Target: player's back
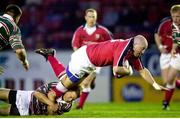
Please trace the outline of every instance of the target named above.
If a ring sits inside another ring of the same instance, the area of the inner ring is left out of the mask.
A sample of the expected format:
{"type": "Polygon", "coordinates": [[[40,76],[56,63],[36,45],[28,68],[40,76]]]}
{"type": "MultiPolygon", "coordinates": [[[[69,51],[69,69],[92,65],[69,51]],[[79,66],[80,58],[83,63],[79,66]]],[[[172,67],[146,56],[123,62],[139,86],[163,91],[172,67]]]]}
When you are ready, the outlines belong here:
{"type": "Polygon", "coordinates": [[[87,46],[87,54],[91,62],[92,63],[96,66],[101,66],[99,67],[111,65],[116,65],[116,64],[122,55],[124,52],[125,54],[125,50],[132,40],[130,39],[124,40],[119,39],[115,40],[107,41],[97,44],[94,44],[87,46]]]}
{"type": "Polygon", "coordinates": [[[10,39],[11,41],[10,36],[13,35],[15,34],[13,33],[20,33],[20,31],[18,27],[17,26],[14,21],[12,21],[9,19],[3,16],[0,16],[0,50],[9,45],[10,39]]]}

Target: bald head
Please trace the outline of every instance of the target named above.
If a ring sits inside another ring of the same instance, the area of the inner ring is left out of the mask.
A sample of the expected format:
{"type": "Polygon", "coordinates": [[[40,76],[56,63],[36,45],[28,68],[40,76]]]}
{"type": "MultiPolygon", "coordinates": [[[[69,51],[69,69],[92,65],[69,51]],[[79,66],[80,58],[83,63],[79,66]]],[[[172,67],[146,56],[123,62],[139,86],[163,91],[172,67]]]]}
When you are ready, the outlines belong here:
{"type": "Polygon", "coordinates": [[[144,53],[148,46],[148,43],[145,37],[141,35],[138,35],[134,37],[134,42],[133,46],[134,54],[135,57],[139,57],[144,53]]]}

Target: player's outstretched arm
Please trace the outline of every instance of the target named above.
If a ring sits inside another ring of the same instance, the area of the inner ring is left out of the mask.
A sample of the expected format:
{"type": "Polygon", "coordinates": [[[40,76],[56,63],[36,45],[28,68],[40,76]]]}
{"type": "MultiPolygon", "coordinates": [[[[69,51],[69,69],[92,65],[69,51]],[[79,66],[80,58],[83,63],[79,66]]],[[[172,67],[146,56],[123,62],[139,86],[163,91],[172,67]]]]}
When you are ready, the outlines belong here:
{"type": "Polygon", "coordinates": [[[28,62],[26,53],[25,49],[18,49],[16,50],[15,51],[16,55],[21,62],[23,66],[25,69],[26,70],[30,69],[29,68],[29,62],[28,62]]]}
{"type": "Polygon", "coordinates": [[[139,72],[142,78],[152,85],[154,88],[154,89],[159,90],[168,90],[168,89],[162,86],[161,86],[157,83],[156,82],[147,68],[145,68],[139,71],[139,72]]]}

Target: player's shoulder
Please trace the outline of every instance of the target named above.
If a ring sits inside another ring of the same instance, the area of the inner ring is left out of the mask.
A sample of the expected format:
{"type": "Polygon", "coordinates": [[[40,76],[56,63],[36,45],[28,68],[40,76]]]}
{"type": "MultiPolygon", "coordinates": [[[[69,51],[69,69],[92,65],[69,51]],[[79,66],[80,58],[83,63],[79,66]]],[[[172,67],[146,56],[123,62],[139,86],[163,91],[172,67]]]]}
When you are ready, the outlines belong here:
{"type": "Polygon", "coordinates": [[[106,27],[99,24],[96,24],[96,27],[103,30],[108,31],[109,31],[106,27]]]}
{"type": "Polygon", "coordinates": [[[79,26],[76,30],[77,31],[83,30],[84,26],[85,25],[83,25],[79,26]]]}
{"type": "Polygon", "coordinates": [[[172,21],[171,17],[167,17],[163,18],[160,22],[160,25],[167,24],[171,24],[172,22],[172,21]]]}
{"type": "Polygon", "coordinates": [[[111,35],[112,37],[112,33],[104,26],[97,24],[96,27],[102,31],[111,35]]]}

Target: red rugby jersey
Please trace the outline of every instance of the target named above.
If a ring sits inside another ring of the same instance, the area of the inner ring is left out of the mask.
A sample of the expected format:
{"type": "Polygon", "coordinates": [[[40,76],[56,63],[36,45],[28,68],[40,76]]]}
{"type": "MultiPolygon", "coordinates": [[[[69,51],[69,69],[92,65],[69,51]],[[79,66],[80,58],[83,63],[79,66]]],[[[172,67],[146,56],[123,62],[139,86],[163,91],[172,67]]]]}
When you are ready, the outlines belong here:
{"type": "Polygon", "coordinates": [[[171,51],[173,42],[172,37],[172,22],[171,18],[166,18],[162,20],[158,28],[157,32],[159,35],[160,37],[161,35],[162,40],[161,41],[162,45],[166,46],[167,51],[170,53],[171,51]]]}
{"type": "Polygon", "coordinates": [[[124,40],[119,39],[115,40],[107,41],[97,44],[88,45],[86,51],[90,61],[92,61],[90,62],[96,66],[101,67],[110,65],[115,66],[123,66],[125,60],[128,60],[133,67],[137,70],[139,70],[143,69],[142,62],[141,64],[140,58],[137,58],[133,56],[133,38],[124,40]]]}
{"type": "Polygon", "coordinates": [[[96,29],[90,36],[86,31],[84,26],[86,25],[81,25],[75,32],[73,36],[72,43],[72,47],[75,48],[80,48],[81,46],[90,44],[97,43],[105,41],[110,40],[112,39],[112,35],[110,31],[104,27],[100,25],[96,25],[96,29]]]}

